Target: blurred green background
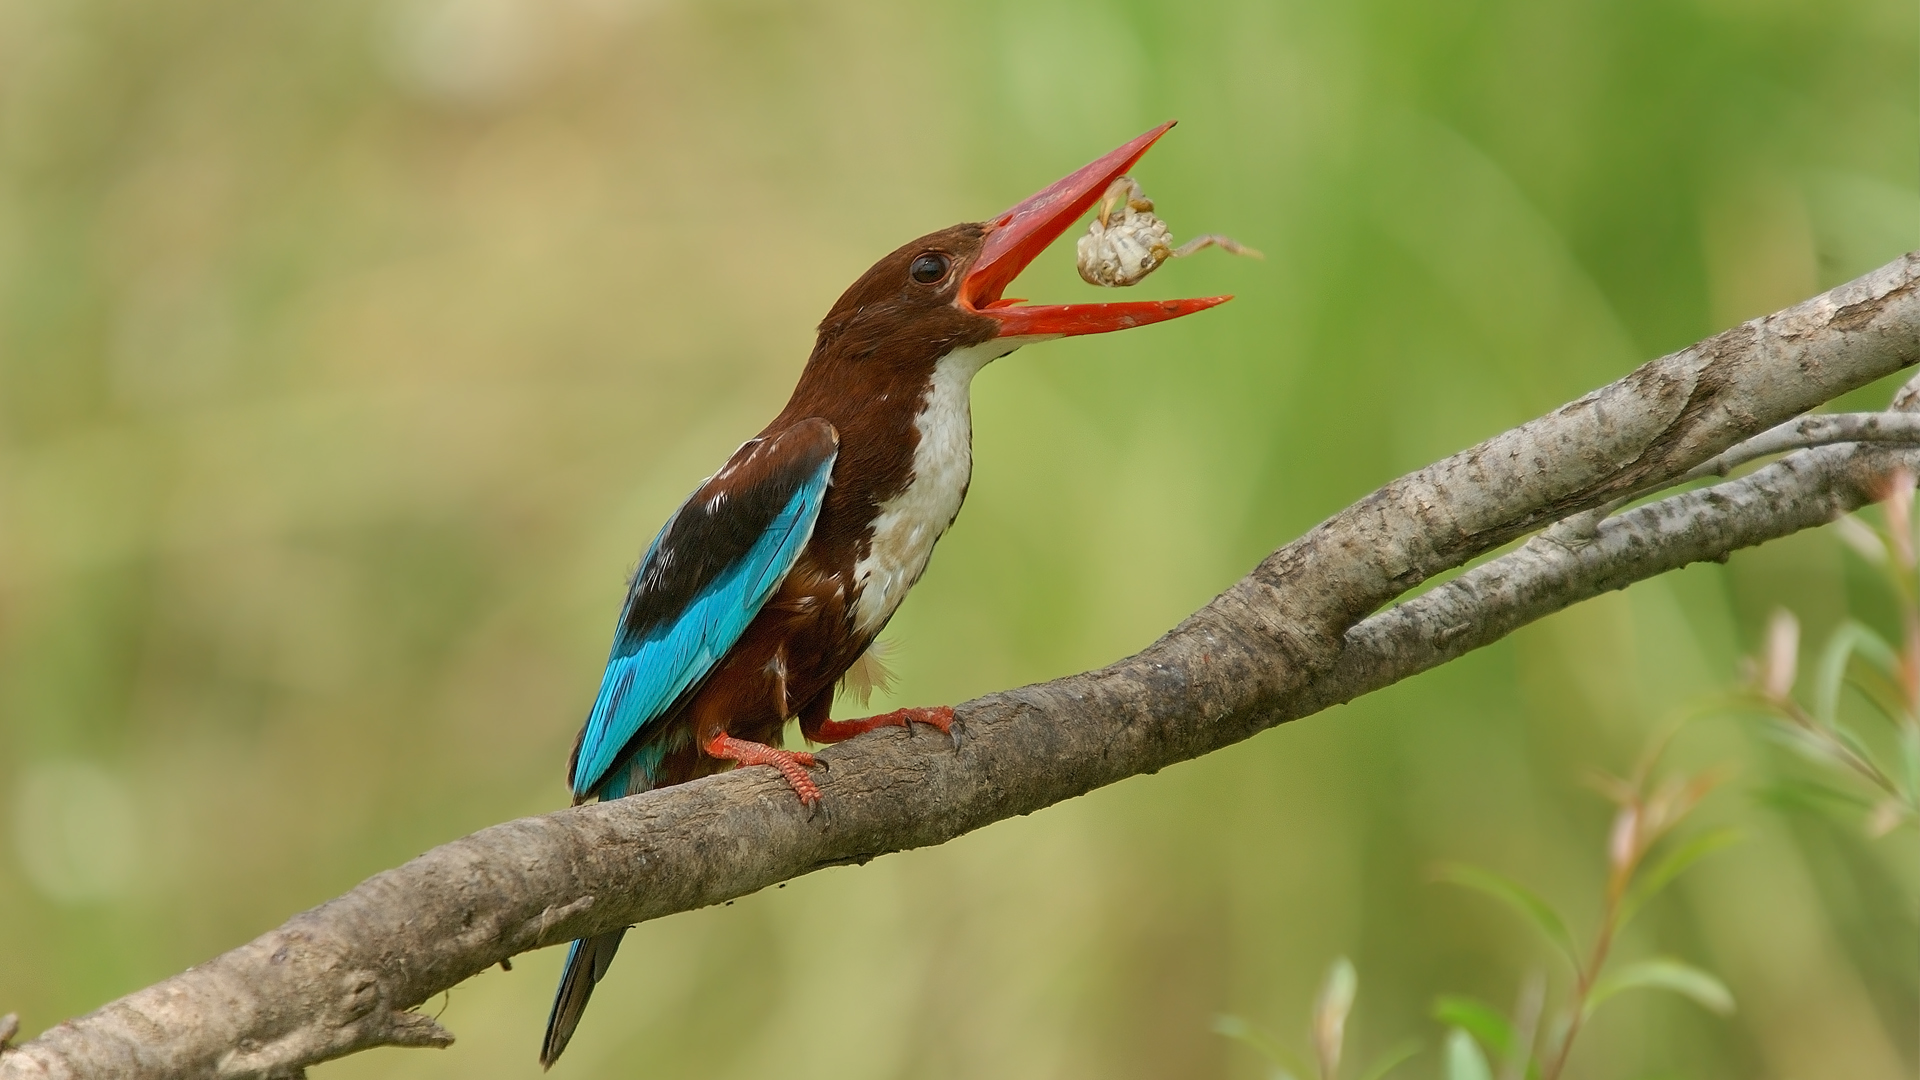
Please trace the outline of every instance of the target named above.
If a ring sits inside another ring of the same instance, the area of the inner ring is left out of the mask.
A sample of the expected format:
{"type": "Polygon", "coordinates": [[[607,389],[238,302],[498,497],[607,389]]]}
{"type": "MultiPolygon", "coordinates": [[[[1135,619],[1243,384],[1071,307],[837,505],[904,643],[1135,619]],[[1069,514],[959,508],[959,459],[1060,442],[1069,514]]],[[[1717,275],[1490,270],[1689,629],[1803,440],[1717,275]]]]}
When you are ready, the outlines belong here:
{"type": "MultiPolygon", "coordinates": [[[[1146,295],[1240,294],[1227,308],[1166,327],[1028,349],[975,384],[977,470],[969,506],[891,632],[898,686],[875,704],[944,702],[1088,668],[1139,648],[1310,524],[1388,479],[1570,399],[1650,358],[1920,247],[1920,17],[1906,0],[1557,0],[924,4],[643,0],[0,0],[0,1003],[34,1031],[207,958],[443,840],[566,803],[561,766],[597,680],[626,571],[677,500],[783,403],[827,305],[871,261],[916,234],[989,215],[1163,118],[1184,121],[1137,172],[1180,237],[1218,229],[1268,252],[1263,264],[1209,253],[1161,271],[1146,295]]],[[[1362,979],[1350,1058],[1414,1036],[1431,1049],[1398,1075],[1437,1075],[1432,996],[1461,990],[1504,1004],[1549,947],[1483,897],[1431,883],[1436,860],[1463,858],[1526,880],[1591,926],[1610,808],[1582,779],[1627,767],[1650,730],[1731,681],[1774,604],[1794,605],[1817,642],[1865,588],[1832,536],[1817,532],[1588,603],[1436,673],[1217,754],[968,837],[636,930],[556,1075],[694,1077],[1257,1077],[1257,1058],[1208,1030],[1215,1012],[1236,1012],[1296,1042],[1326,963],[1349,953],[1362,979]]],[[[1596,1021],[1569,1073],[1581,1077],[1910,1077],[1916,1068],[1915,840],[1781,815],[1751,797],[1779,758],[1746,724],[1716,718],[1687,729],[1675,760],[1741,769],[1701,818],[1742,825],[1749,840],[1684,878],[1628,935],[1622,955],[1678,954],[1723,976],[1742,1007],[1725,1021],[1671,996],[1628,1000],[1596,1021]]],[[[316,1077],[529,1077],[560,957],[551,949],[428,1004],[460,1038],[449,1052],[383,1050],[317,1069],[316,1077]]],[[[1062,244],[1022,279],[1020,296],[1089,299],[1062,244]]]]}

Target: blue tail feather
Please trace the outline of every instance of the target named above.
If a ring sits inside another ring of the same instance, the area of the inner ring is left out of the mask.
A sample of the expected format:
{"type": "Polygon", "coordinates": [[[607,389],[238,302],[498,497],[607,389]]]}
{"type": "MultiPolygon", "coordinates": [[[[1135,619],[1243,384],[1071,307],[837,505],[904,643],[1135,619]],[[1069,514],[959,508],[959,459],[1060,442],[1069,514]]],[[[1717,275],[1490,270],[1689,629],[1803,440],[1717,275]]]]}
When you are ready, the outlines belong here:
{"type": "Polygon", "coordinates": [[[574,941],[570,946],[542,1045],[540,1060],[544,1068],[551,1068],[569,1043],[596,985],[605,975],[627,929],[622,929],[574,941]]]}

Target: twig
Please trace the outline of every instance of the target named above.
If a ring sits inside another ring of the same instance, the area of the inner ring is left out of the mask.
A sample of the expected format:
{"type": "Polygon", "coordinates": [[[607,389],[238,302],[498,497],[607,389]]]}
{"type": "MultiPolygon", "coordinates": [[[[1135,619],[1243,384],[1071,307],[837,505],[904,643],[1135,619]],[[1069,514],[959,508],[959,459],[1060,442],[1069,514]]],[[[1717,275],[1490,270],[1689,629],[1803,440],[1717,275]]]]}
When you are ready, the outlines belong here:
{"type": "Polygon", "coordinates": [[[1813,415],[1784,423],[1751,438],[1698,465],[1668,483],[1623,496],[1558,522],[1549,531],[1561,542],[1579,542],[1590,538],[1599,522],[1623,506],[1650,493],[1713,477],[1723,477],[1739,466],[1762,458],[1792,451],[1842,443],[1884,443],[1920,446],[1920,415],[1896,411],[1813,415]]]}
{"type": "Polygon", "coordinates": [[[1875,412],[1811,415],[1770,429],[1701,464],[1683,475],[1680,482],[1688,482],[1714,476],[1725,476],[1735,467],[1760,458],[1795,450],[1848,442],[1866,442],[1920,445],[1920,415],[1902,412],[1875,412]]]}

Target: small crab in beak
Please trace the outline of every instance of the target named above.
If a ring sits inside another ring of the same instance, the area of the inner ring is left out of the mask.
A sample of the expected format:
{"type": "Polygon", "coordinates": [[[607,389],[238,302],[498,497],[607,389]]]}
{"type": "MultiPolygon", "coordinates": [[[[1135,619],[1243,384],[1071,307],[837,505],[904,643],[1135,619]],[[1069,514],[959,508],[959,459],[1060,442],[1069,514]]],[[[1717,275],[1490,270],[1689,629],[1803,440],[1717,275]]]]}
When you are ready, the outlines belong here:
{"type": "Polygon", "coordinates": [[[1110,332],[1172,319],[1224,303],[1230,296],[1159,301],[1027,306],[1017,299],[1001,299],[1006,286],[1041,252],[1118,185],[1130,183],[1125,174],[1174,123],[1165,123],[1063,178],[986,223],[989,231],[980,255],[969,268],[954,303],[967,310],[993,318],[1001,324],[998,337],[1058,337],[1110,332]]]}
{"type": "Polygon", "coordinates": [[[1174,248],[1169,227],[1153,214],[1154,205],[1134,179],[1123,175],[1112,182],[1100,200],[1098,211],[1088,233],[1077,241],[1077,263],[1080,276],[1088,283],[1104,287],[1122,287],[1135,285],[1168,260],[1187,256],[1211,245],[1237,255],[1265,258],[1260,252],[1219,234],[1202,235],[1174,248]]]}

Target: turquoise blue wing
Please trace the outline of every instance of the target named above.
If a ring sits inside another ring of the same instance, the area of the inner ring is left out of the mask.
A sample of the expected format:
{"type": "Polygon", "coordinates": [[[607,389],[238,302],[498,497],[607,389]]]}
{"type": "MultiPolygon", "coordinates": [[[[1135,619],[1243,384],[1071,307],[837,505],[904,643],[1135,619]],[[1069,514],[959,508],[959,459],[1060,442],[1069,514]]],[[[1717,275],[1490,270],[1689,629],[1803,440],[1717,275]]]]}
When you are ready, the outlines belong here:
{"type": "Polygon", "coordinates": [[[638,747],[638,736],[697,687],[738,640],[790,571],[809,540],[823,504],[838,446],[836,433],[827,421],[814,419],[748,443],[678,509],[649,548],[629,588],[601,684],[570,765],[570,782],[576,798],[617,797],[631,787],[624,766],[638,747]]]}

